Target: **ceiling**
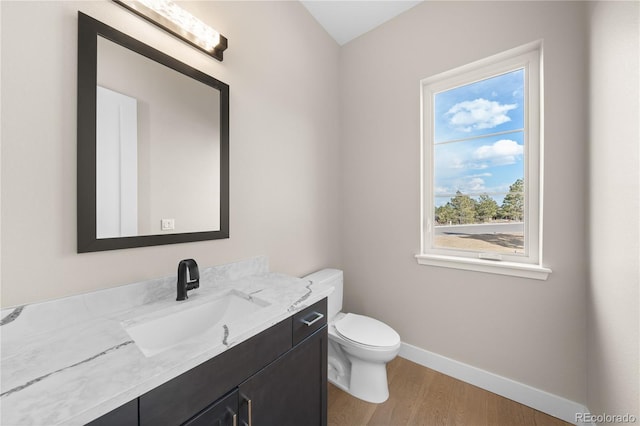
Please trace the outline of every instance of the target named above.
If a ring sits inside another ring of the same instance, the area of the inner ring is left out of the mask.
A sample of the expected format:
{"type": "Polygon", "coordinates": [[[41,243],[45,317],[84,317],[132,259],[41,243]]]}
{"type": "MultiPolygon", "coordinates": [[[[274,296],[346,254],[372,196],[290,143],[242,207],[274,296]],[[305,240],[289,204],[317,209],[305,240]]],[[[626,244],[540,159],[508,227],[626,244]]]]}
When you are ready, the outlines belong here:
{"type": "Polygon", "coordinates": [[[300,0],[301,2],[327,32],[342,46],[357,37],[369,31],[422,2],[424,0],[300,0]]]}

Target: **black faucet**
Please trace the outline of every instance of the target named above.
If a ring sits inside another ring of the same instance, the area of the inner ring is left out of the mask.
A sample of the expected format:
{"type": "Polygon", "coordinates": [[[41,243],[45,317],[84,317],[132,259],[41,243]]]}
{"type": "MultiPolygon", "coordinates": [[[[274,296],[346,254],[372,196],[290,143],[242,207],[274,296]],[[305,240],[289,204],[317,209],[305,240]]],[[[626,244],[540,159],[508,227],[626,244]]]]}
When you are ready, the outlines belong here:
{"type": "Polygon", "coordinates": [[[179,262],[177,276],[177,301],[181,301],[188,298],[187,291],[194,289],[199,288],[199,271],[197,263],[194,259],[186,259],[179,262]]]}

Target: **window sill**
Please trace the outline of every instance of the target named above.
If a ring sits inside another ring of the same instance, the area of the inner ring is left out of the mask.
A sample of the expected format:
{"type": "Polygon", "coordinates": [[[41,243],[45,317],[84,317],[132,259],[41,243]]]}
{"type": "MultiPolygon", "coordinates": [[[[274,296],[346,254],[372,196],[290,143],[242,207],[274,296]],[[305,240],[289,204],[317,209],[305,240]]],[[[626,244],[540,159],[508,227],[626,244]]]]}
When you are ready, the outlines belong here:
{"type": "Polygon", "coordinates": [[[419,254],[415,256],[419,265],[424,265],[442,267],[474,271],[519,277],[541,280],[546,280],[552,270],[543,266],[520,263],[456,257],[439,255],[419,254]]]}

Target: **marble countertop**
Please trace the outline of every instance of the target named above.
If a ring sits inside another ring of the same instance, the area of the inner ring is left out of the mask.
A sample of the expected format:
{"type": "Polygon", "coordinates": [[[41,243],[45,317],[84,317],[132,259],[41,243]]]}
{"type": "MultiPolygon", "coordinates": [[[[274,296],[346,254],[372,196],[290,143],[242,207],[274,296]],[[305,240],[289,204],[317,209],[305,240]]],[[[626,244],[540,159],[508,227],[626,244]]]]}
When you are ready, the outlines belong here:
{"type": "Polygon", "coordinates": [[[245,261],[200,270],[200,288],[189,292],[189,300],[177,303],[175,277],[168,277],[57,300],[2,310],[0,323],[1,355],[0,424],[8,426],[33,425],[43,426],[84,424],[124,404],[253,336],[330,294],[333,288],[307,282],[295,277],[269,272],[266,258],[260,257],[245,261]],[[225,326],[224,336],[214,341],[197,335],[155,355],[145,356],[123,326],[162,310],[174,310],[179,303],[186,308],[225,296],[230,293],[250,300],[254,297],[263,305],[260,309],[225,326]]]}

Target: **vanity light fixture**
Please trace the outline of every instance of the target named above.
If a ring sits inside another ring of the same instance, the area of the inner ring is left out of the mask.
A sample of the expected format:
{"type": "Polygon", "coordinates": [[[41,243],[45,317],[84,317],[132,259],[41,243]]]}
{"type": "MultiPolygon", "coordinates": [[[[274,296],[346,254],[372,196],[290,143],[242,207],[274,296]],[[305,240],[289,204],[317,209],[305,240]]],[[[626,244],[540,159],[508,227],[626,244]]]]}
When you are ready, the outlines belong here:
{"type": "Polygon", "coordinates": [[[223,52],[227,47],[227,38],[170,0],[112,0],[115,2],[161,28],[220,61],[223,61],[223,52]]]}

